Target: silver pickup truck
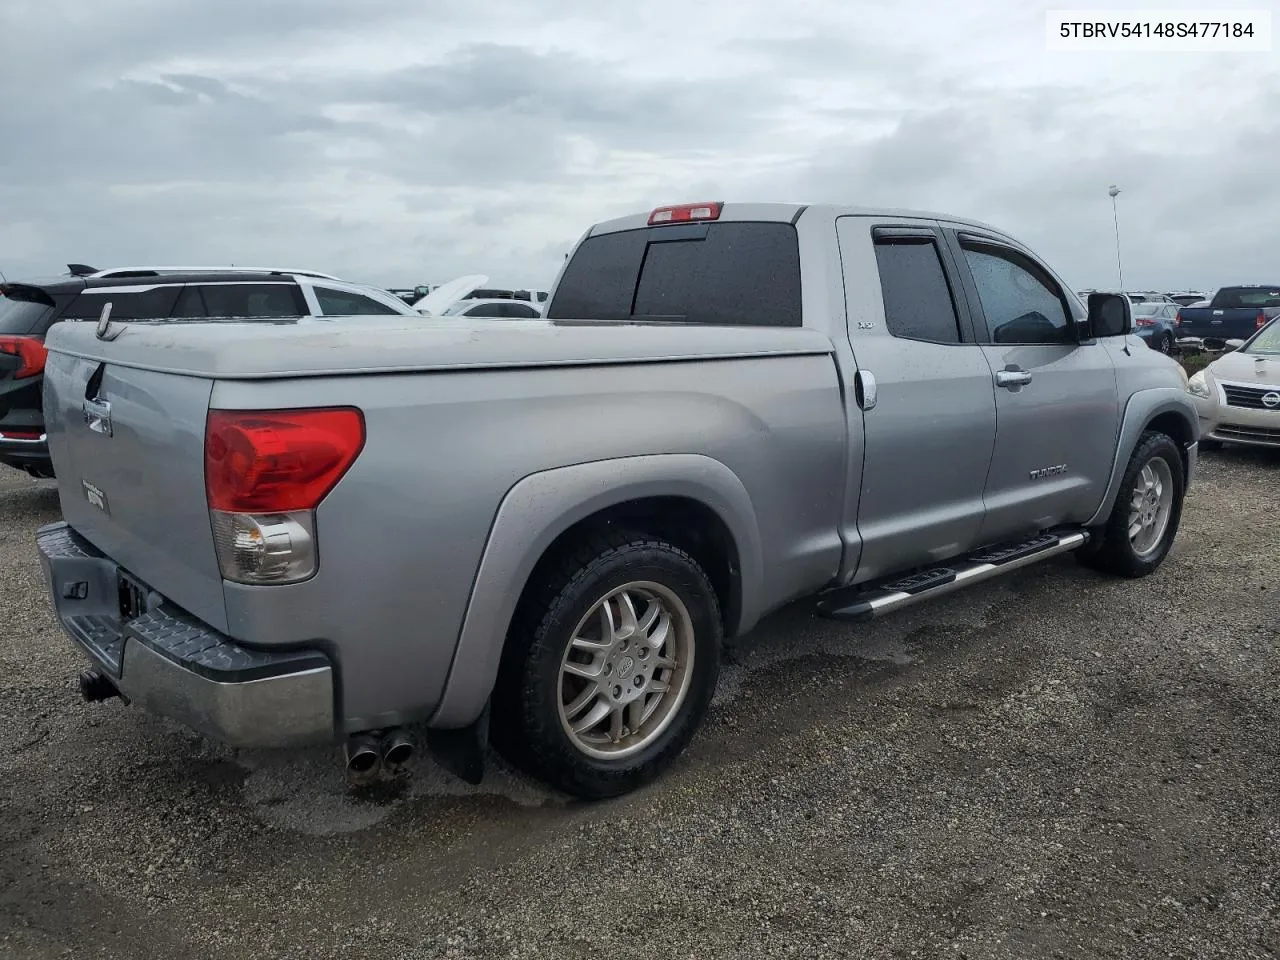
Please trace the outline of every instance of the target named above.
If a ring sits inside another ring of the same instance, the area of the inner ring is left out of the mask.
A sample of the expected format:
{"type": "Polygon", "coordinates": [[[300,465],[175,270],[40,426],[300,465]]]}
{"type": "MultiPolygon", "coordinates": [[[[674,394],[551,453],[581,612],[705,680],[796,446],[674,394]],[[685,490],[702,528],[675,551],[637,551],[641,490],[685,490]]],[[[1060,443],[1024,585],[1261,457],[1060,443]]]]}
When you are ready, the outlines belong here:
{"type": "Polygon", "coordinates": [[[49,332],[45,384],[47,428],[65,521],[40,529],[37,542],[59,621],[93,663],[80,680],[86,700],[120,697],[237,747],[343,742],[354,779],[401,771],[419,731],[445,767],[473,782],[482,776],[485,745],[563,791],[590,799],[620,794],[654,778],[686,747],[709,707],[725,638],[744,633],[776,607],[810,595],[830,618],[868,619],[1067,551],[1116,576],[1142,577],[1159,567],[1174,538],[1197,456],[1197,414],[1179,366],[1134,338],[1125,297],[1095,294],[1085,306],[1037,256],[1005,233],[979,223],[909,211],[770,204],[673,206],[593,226],[574,247],[538,320],[334,318],[270,322],[60,322],[49,332]]]}

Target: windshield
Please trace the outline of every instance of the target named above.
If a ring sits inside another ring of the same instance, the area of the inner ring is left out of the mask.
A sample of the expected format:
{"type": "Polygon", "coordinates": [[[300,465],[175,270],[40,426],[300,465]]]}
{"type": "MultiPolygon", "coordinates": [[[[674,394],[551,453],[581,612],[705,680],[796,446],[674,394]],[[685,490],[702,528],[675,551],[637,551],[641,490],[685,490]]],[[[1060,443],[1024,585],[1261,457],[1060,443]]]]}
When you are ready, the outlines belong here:
{"type": "Polygon", "coordinates": [[[1273,320],[1259,331],[1248,345],[1241,349],[1240,353],[1268,355],[1280,355],[1280,320],[1273,320]]]}
{"type": "Polygon", "coordinates": [[[1210,306],[1215,309],[1248,308],[1271,308],[1280,307],[1280,286],[1274,287],[1242,287],[1224,288],[1215,293],[1210,306]]]}

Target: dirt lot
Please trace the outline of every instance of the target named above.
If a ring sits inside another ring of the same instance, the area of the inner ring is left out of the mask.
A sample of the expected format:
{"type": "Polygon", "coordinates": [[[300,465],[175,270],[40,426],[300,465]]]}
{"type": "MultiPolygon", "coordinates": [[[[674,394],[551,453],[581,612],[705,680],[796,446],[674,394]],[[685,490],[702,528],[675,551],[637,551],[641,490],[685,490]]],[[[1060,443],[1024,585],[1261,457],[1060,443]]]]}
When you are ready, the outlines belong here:
{"type": "Polygon", "coordinates": [[[336,754],[232,753],[119,704],[83,705],[73,685],[82,662],[52,622],[33,548],[34,529],[58,514],[52,487],[4,471],[0,492],[0,957],[260,958],[633,957],[1265,958],[1280,954],[1280,505],[1280,456],[1230,451],[1205,455],[1172,558],[1145,582],[1115,582],[1081,570],[1069,557],[863,628],[816,621],[805,607],[784,611],[735,648],[709,726],[670,776],[638,795],[596,806],[572,803],[499,770],[479,789],[459,784],[423,760],[405,788],[354,801],[345,794],[336,754]]]}

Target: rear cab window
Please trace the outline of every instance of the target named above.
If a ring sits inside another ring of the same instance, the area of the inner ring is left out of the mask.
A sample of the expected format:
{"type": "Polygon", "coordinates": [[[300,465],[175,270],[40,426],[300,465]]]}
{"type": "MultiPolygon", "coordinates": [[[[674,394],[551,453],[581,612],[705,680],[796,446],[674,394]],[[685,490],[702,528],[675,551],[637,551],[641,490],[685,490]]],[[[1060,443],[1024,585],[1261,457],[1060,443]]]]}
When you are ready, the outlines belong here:
{"type": "Polygon", "coordinates": [[[1220,289],[1214,296],[1210,304],[1211,309],[1255,309],[1280,308],[1280,285],[1273,287],[1232,287],[1220,289]]]}
{"type": "Polygon", "coordinates": [[[586,319],[718,325],[802,326],[802,312],[799,251],[795,227],[784,222],[718,221],[714,223],[665,225],[603,234],[586,238],[571,257],[544,315],[549,319],[586,319]]]}

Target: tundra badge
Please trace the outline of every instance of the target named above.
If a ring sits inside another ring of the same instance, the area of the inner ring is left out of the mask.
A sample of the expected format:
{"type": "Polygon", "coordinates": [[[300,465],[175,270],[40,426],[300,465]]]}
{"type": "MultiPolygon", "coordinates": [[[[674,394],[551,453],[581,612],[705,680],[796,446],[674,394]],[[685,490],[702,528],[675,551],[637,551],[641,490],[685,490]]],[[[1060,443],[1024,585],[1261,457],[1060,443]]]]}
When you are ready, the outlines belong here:
{"type": "Polygon", "coordinates": [[[1037,480],[1065,473],[1067,470],[1067,464],[1060,464],[1030,471],[1030,479],[1037,480]]]}

